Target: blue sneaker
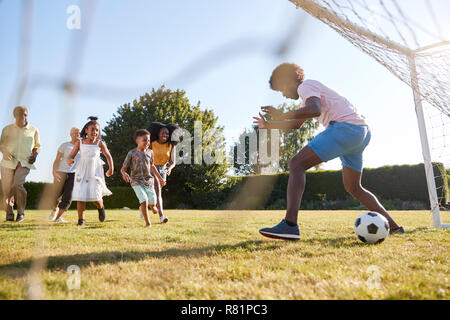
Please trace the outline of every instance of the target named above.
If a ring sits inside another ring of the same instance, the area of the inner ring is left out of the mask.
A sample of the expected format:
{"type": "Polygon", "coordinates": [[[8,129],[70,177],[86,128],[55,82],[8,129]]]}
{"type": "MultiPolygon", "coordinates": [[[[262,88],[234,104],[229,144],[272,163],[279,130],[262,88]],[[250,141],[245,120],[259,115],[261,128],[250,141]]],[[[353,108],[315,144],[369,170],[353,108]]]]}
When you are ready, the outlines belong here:
{"type": "Polygon", "coordinates": [[[279,224],[271,228],[264,228],[259,230],[260,233],[264,236],[271,238],[289,240],[299,240],[300,236],[299,228],[298,225],[294,226],[289,226],[284,219],[279,224]]]}

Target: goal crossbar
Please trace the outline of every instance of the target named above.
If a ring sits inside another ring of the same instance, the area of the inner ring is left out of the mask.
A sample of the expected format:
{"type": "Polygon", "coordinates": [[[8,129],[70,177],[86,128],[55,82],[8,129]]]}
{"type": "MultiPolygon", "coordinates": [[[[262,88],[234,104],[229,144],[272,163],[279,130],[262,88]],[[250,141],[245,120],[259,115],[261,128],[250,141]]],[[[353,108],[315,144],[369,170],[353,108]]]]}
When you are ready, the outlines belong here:
{"type": "MultiPolygon", "coordinates": [[[[331,12],[326,8],[318,4],[311,0],[288,0],[297,6],[297,8],[301,8],[308,13],[314,17],[324,22],[328,21],[334,24],[342,26],[346,29],[350,30],[367,38],[374,42],[379,43],[396,51],[402,54],[409,55],[414,51],[409,48],[395,42],[391,40],[386,39],[369,30],[365,28],[360,27],[348,20],[344,20],[337,15],[331,12]]],[[[334,29],[333,26],[328,23],[327,24],[334,29]]]]}
{"type": "Polygon", "coordinates": [[[450,46],[450,41],[444,41],[434,44],[419,48],[413,51],[414,53],[418,53],[433,49],[440,47],[446,46],[450,46]]]}

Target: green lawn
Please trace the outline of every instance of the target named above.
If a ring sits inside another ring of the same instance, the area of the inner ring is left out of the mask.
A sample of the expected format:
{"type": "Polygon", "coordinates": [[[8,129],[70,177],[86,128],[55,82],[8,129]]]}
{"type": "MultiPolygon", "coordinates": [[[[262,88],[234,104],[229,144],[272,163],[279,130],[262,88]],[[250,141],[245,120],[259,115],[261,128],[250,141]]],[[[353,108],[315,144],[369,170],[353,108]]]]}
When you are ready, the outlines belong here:
{"type": "MultiPolygon", "coordinates": [[[[381,245],[365,245],[356,239],[353,229],[354,220],[362,211],[305,211],[300,214],[301,241],[286,242],[264,238],[257,233],[259,228],[276,224],[284,215],[284,211],[222,211],[168,210],[169,223],[162,226],[153,214],[153,227],[146,229],[137,211],[110,210],[104,223],[98,222],[96,210],[88,212],[86,227],[76,227],[76,212],[70,212],[64,217],[70,222],[64,225],[44,222],[49,212],[36,211],[27,213],[25,222],[19,223],[0,223],[0,299],[25,299],[32,278],[29,273],[32,256],[49,256],[44,269],[40,274],[42,297],[48,299],[450,299],[450,230],[432,228],[430,213],[423,211],[393,211],[392,216],[405,227],[407,234],[390,237],[381,245]],[[67,283],[71,275],[66,272],[69,265],[77,265],[80,269],[80,289],[69,289],[67,283]]],[[[445,213],[442,219],[449,221],[450,213],[445,213]]]]}

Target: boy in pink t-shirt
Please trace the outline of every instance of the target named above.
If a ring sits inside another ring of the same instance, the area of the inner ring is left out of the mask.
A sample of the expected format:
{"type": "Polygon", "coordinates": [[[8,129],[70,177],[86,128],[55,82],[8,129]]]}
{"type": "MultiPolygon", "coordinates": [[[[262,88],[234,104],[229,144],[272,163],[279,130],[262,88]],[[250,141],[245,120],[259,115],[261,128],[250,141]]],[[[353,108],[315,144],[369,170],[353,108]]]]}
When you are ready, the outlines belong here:
{"type": "Polygon", "coordinates": [[[361,182],[363,163],[362,153],[370,141],[371,133],[365,119],[348,100],[318,81],[304,79],[304,70],[295,64],[285,63],[278,66],[273,72],[269,82],[273,90],[280,91],[286,98],[297,99],[302,98],[303,104],[300,109],[285,113],[270,106],[262,107],[262,111],[271,116],[274,121],[266,121],[263,115],[259,112],[259,117],[254,117],[254,123],[261,129],[299,129],[307,119],[316,118],[326,129],[315,137],[308,145],[301,149],[297,155],[292,158],[289,164],[290,171],[287,194],[287,210],[286,217],[277,225],[271,228],[264,228],[259,231],[262,235],[273,238],[299,240],[299,230],[297,222],[300,203],[305,187],[305,172],[310,168],[338,157],[342,160],[343,171],[343,180],[345,189],[371,211],[377,212],[386,217],[389,222],[391,233],[404,233],[403,227],[399,227],[372,193],[362,187],[361,182]]]}

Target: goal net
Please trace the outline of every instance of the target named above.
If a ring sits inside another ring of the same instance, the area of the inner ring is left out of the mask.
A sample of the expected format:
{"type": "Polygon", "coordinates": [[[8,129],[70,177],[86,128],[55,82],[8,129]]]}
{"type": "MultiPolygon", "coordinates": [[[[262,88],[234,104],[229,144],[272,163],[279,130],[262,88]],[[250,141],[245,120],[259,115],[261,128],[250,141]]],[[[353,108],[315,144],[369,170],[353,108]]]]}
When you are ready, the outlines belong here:
{"type": "Polygon", "coordinates": [[[389,70],[392,74],[412,88],[420,135],[433,221],[435,227],[450,227],[450,224],[442,224],[440,211],[448,208],[449,202],[447,173],[450,166],[450,138],[449,134],[450,112],[450,21],[447,16],[450,11],[450,2],[445,0],[290,0],[299,8],[326,24],[389,70]]]}

